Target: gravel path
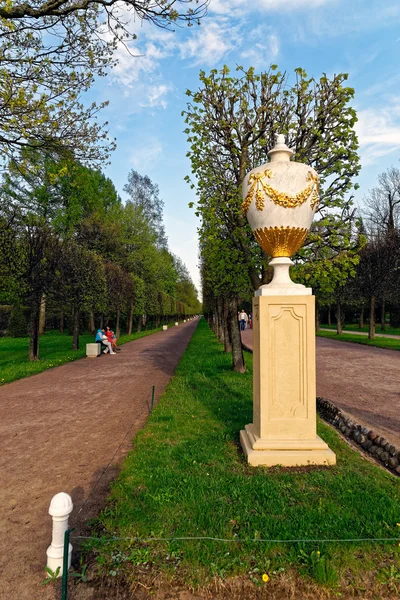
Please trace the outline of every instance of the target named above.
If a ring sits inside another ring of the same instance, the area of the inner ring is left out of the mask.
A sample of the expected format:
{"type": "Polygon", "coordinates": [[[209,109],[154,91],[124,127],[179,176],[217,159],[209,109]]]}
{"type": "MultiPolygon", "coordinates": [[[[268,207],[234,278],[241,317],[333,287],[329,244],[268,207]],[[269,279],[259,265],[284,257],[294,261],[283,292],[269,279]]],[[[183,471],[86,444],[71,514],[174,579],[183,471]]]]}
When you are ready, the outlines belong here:
{"type": "Polygon", "coordinates": [[[121,352],[114,356],[104,355],[96,359],[82,359],[0,387],[0,470],[1,474],[0,503],[0,600],[52,600],[56,597],[53,586],[41,587],[46,559],[46,550],[51,538],[51,518],[48,514],[49,503],[53,495],[61,491],[70,493],[74,503],[71,524],[76,534],[85,532],[83,522],[101,509],[109,483],[115,476],[123,458],[131,447],[131,439],[143,426],[149,413],[152,385],[156,387],[156,400],[164,390],[192,336],[197,324],[195,320],[123,345],[121,352]],[[112,463],[81,512],[80,510],[112,458],[112,463]]]}
{"type": "MultiPolygon", "coordinates": [[[[317,338],[317,395],[326,398],[345,411],[353,416],[356,421],[377,431],[398,447],[400,446],[400,388],[399,384],[400,362],[400,352],[323,338],[317,338]]],[[[252,350],[253,344],[253,331],[248,329],[241,333],[244,345],[252,350]]]]}

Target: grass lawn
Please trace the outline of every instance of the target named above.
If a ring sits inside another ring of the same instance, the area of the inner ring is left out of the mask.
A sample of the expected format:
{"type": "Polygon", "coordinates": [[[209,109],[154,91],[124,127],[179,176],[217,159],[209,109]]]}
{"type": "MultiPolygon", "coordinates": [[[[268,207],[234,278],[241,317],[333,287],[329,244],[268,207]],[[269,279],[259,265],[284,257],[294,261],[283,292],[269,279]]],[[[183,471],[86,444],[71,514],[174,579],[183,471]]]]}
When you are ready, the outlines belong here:
{"type": "Polygon", "coordinates": [[[394,350],[400,350],[400,339],[377,337],[373,340],[369,340],[366,336],[362,336],[350,334],[345,334],[337,335],[336,331],[320,331],[315,334],[319,337],[323,337],[335,340],[355,343],[382,348],[394,350]]]}
{"type": "MultiPolygon", "coordinates": [[[[94,341],[94,335],[90,334],[80,335],[80,349],[76,351],[72,351],[72,335],[61,334],[57,331],[51,331],[45,333],[40,339],[39,352],[40,360],[31,362],[28,360],[29,342],[29,337],[21,338],[4,337],[0,338],[0,386],[15,380],[39,373],[43,371],[86,356],[86,343],[90,343],[94,341]]],[[[161,328],[120,336],[119,345],[151,334],[162,329],[161,328]]]]}
{"type": "MultiPolygon", "coordinates": [[[[319,434],[337,455],[338,465],[333,468],[322,467],[290,469],[249,467],[243,457],[239,444],[239,430],[252,420],[252,356],[246,352],[247,373],[242,375],[231,372],[231,360],[202,319],[165,393],[153,412],[144,430],[137,435],[134,446],[114,484],[107,506],[92,529],[92,535],[102,541],[86,541],[86,547],[103,576],[123,582],[175,581],[194,586],[203,585],[237,576],[243,581],[250,582],[254,589],[274,590],[283,581],[300,581],[333,589],[333,597],[359,598],[399,597],[391,593],[400,583],[400,548],[397,542],[308,542],[304,540],[320,540],[362,538],[400,538],[400,492],[398,479],[363,458],[343,441],[333,429],[319,421],[319,434]],[[174,538],[197,537],[219,538],[231,541],[195,540],[145,541],[149,538],[174,538]],[[139,540],[109,541],[114,536],[139,540]],[[263,540],[297,540],[277,543],[263,540]]],[[[332,596],[270,595],[265,596],[245,595],[239,597],[311,598],[332,596]]]]}
{"type": "MultiPolygon", "coordinates": [[[[381,326],[378,322],[375,327],[376,335],[388,334],[393,335],[400,335],[400,328],[395,328],[388,326],[382,332],[381,326]]],[[[356,324],[347,324],[343,326],[344,331],[345,330],[363,332],[369,333],[369,326],[365,325],[361,328],[356,324]]],[[[325,324],[321,324],[321,327],[327,329],[331,329],[336,331],[336,324],[329,325],[325,324]]]]}

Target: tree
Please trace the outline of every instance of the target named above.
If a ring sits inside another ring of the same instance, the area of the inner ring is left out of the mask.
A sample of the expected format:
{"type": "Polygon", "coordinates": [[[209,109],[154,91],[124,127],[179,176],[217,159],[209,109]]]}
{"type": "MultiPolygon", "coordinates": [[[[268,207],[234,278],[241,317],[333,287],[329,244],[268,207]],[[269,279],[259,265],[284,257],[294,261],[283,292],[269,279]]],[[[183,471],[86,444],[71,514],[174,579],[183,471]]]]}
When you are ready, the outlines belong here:
{"type": "Polygon", "coordinates": [[[73,336],[72,349],[79,350],[80,316],[83,310],[91,311],[104,308],[107,293],[105,271],[101,257],[72,242],[68,241],[63,246],[54,287],[49,291],[62,300],[63,304],[71,310],[72,316],[72,332],[73,336]]]}
{"type": "Polygon", "coordinates": [[[119,43],[125,44],[137,36],[129,31],[129,21],[125,15],[130,11],[135,19],[148,21],[157,26],[170,28],[173,23],[185,22],[189,25],[199,20],[206,12],[208,1],[193,6],[190,0],[128,0],[122,3],[115,0],[34,0],[28,3],[21,1],[4,1],[0,3],[0,124],[0,147],[3,159],[16,158],[21,148],[30,148],[51,150],[62,149],[82,160],[94,162],[104,160],[114,146],[114,142],[109,142],[104,127],[96,122],[98,112],[106,103],[84,107],[80,99],[83,92],[87,91],[96,76],[107,75],[108,68],[116,64],[113,54],[119,43]]]}
{"type": "Polygon", "coordinates": [[[351,178],[359,172],[358,143],[353,127],[356,121],[355,111],[349,104],[354,94],[353,90],[343,85],[347,78],[345,74],[334,75],[331,79],[324,75],[317,80],[308,77],[303,69],[295,69],[296,82],[290,87],[286,73],[280,73],[273,64],[268,72],[258,74],[251,68],[247,70],[238,67],[239,76],[231,76],[227,66],[219,72],[214,69],[208,74],[200,72],[201,87],[195,92],[187,91],[190,101],[184,114],[190,149],[188,153],[195,178],[192,184],[198,191],[197,213],[207,220],[214,213],[220,225],[224,225],[244,262],[254,289],[269,278],[266,259],[257,245],[245,217],[245,207],[242,208],[241,186],[246,173],[266,160],[267,152],[274,144],[274,133],[287,134],[287,143],[295,152],[295,160],[309,164],[319,173],[321,186],[318,216],[320,226],[313,238],[313,245],[324,247],[344,220],[352,218],[351,197],[346,196],[353,186],[351,178]]]}
{"type": "Polygon", "coordinates": [[[128,173],[128,182],[124,186],[124,191],[129,195],[129,200],[135,208],[141,210],[147,222],[157,237],[158,244],[163,248],[167,245],[163,223],[163,209],[164,203],[159,196],[159,188],[157,184],[153,183],[147,175],[143,176],[133,169],[128,173]]]}
{"type": "Polygon", "coordinates": [[[369,339],[375,338],[375,316],[376,302],[377,298],[388,296],[392,293],[396,296],[399,290],[400,240],[400,236],[398,231],[394,231],[383,236],[375,236],[370,239],[361,253],[359,266],[357,271],[356,286],[357,292],[369,300],[369,339]]]}
{"type": "Polygon", "coordinates": [[[386,172],[382,173],[378,176],[378,185],[368,192],[367,196],[364,199],[365,208],[364,213],[372,234],[386,233],[390,233],[399,228],[400,224],[400,169],[391,166],[386,172]]]}

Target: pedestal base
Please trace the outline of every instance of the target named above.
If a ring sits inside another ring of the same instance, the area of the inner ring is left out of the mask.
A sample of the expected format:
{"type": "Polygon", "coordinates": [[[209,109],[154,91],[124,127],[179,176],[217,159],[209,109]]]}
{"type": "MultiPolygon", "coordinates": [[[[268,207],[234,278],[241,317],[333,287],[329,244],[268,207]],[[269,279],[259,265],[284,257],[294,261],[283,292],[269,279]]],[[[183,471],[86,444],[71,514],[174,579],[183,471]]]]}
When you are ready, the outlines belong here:
{"type": "Polygon", "coordinates": [[[248,463],[253,466],[282,466],[289,467],[319,465],[336,465],[336,456],[322,439],[317,436],[312,440],[262,440],[256,436],[253,430],[254,425],[250,424],[245,429],[240,432],[240,439],[243,450],[247,458],[248,463]]]}

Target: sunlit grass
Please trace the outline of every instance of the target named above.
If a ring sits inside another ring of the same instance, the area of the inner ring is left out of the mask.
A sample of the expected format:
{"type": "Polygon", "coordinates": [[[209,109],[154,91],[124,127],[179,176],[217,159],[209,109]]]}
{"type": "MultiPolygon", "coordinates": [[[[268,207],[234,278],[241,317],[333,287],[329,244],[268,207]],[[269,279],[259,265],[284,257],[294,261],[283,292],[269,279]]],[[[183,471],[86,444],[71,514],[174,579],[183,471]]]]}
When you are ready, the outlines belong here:
{"type": "Polygon", "coordinates": [[[318,422],[318,433],[337,455],[338,466],[291,469],[248,467],[239,445],[239,432],[252,418],[252,356],[246,353],[247,372],[243,375],[232,372],[230,356],[225,354],[204,321],[201,321],[175,375],[154,411],[145,429],[137,435],[134,445],[115,484],[107,506],[92,533],[105,541],[114,536],[125,538],[148,538],[209,537],[226,539],[232,543],[209,540],[172,540],[168,542],[122,541],[90,542],[100,569],[109,574],[138,579],[149,568],[153,578],[159,573],[168,574],[195,585],[208,581],[216,575],[223,578],[234,575],[249,577],[261,583],[263,573],[280,573],[293,567],[322,584],[330,586],[338,585],[345,570],[353,586],[361,585],[364,574],[389,563],[399,570],[398,543],[339,542],[324,544],[323,539],[399,538],[400,498],[398,479],[364,459],[341,439],[335,431],[322,422],[318,422]],[[278,543],[256,540],[296,540],[289,543],[278,543]]]}
{"type": "MultiPolygon", "coordinates": [[[[29,376],[86,356],[86,344],[94,342],[94,335],[86,334],[79,336],[80,348],[76,351],[72,350],[72,335],[62,334],[57,331],[50,331],[40,337],[39,352],[40,360],[31,362],[28,358],[29,346],[29,337],[21,338],[4,337],[0,338],[0,385],[29,376]]],[[[122,344],[151,334],[162,329],[161,328],[138,332],[128,335],[122,335],[118,343],[122,344]]]]}

